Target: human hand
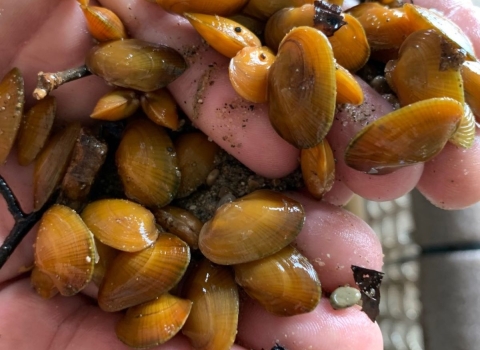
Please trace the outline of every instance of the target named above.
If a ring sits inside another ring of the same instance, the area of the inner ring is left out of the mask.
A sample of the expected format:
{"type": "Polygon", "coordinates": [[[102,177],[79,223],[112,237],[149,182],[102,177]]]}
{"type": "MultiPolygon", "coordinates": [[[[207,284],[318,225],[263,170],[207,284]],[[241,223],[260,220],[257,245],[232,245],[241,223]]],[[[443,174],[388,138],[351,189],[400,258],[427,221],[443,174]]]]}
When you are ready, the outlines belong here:
{"type": "MultiPolygon", "coordinates": [[[[226,73],[226,59],[211,50],[204,49],[198,37],[186,21],[166,14],[157,6],[143,0],[133,1],[103,1],[101,5],[110,8],[122,18],[132,37],[169,45],[182,52],[193,46],[200,46],[199,53],[190,59],[191,69],[170,86],[172,92],[186,113],[195,118],[195,124],[227,150],[232,150],[231,145],[242,144],[232,153],[253,170],[261,174],[273,177],[285,175],[297,166],[298,151],[284,142],[270,127],[264,106],[256,106],[245,129],[236,122],[243,110],[239,107],[226,118],[215,118],[225,103],[242,103],[230,87],[226,73]],[[204,102],[195,112],[198,84],[208,66],[216,62],[215,68],[209,77],[216,82],[204,91],[204,102]]],[[[48,301],[41,300],[33,291],[23,276],[17,277],[22,266],[30,266],[33,254],[31,247],[34,237],[30,234],[0,274],[1,288],[0,301],[4,306],[0,312],[0,341],[8,348],[74,348],[118,349],[124,346],[116,339],[113,328],[120,315],[104,313],[87,298],[82,296],[67,298],[56,297],[48,301]]],[[[33,90],[37,71],[56,71],[81,65],[85,54],[92,41],[85,29],[84,18],[75,1],[44,0],[41,7],[38,2],[23,0],[12,4],[6,4],[2,12],[4,20],[0,24],[0,41],[5,49],[0,57],[1,77],[13,66],[20,67],[25,78],[27,95],[33,90]],[[19,23],[26,24],[19,29],[19,23]]],[[[266,313],[254,302],[244,302],[241,312],[238,339],[239,344],[255,348],[270,348],[277,342],[289,349],[311,348],[320,349],[344,348],[367,349],[382,349],[380,330],[357,308],[341,311],[333,311],[327,301],[323,300],[313,313],[287,318],[279,318],[266,313]]],[[[296,243],[299,248],[314,264],[326,293],[331,292],[337,285],[354,284],[349,267],[353,264],[381,270],[381,248],[371,229],[353,215],[326,203],[318,202],[296,194],[307,210],[306,224],[296,243]]],[[[388,199],[398,196],[414,187],[421,176],[424,165],[417,165],[385,176],[371,177],[348,169],[340,170],[338,177],[365,196],[374,199],[388,199]]],[[[89,77],[64,86],[55,92],[58,102],[58,117],[71,120],[84,120],[90,113],[99,96],[109,89],[99,77],[89,77]]],[[[479,145],[478,141],[472,150],[461,152],[450,146],[453,152],[461,153],[463,164],[471,164],[469,175],[456,182],[452,196],[444,200],[446,207],[454,207],[478,200],[480,189],[474,182],[477,172],[479,145]],[[458,193],[467,193],[459,198],[458,193]]],[[[12,154],[0,171],[12,187],[27,213],[32,209],[31,179],[32,169],[19,167],[12,154]]],[[[3,202],[0,206],[1,219],[0,226],[1,238],[7,234],[13,222],[3,202]]],[[[182,336],[178,336],[159,349],[189,348],[188,341],[182,336]]],[[[340,185],[330,197],[340,202],[349,195],[349,190],[340,185]]],[[[472,33],[478,23],[466,8],[461,18],[472,19],[470,28],[472,33]]],[[[436,163],[451,169],[450,155],[436,163]]],[[[379,96],[367,95],[367,99],[376,104],[382,103],[379,96]]],[[[444,189],[432,189],[433,195],[443,195],[444,189]]],[[[424,184],[431,183],[427,175],[424,184]]],[[[437,7],[441,2],[432,2],[437,7]]]]}

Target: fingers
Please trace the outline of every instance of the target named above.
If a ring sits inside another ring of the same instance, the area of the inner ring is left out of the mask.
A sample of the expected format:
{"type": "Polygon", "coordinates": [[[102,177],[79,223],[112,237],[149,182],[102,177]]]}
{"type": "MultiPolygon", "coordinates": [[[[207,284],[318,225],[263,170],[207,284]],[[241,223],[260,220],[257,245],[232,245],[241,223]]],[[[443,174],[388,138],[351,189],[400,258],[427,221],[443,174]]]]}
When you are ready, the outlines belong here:
{"type": "Polygon", "coordinates": [[[277,343],[287,349],[304,349],[321,350],[344,349],[367,350],[379,350],[383,349],[382,337],[378,324],[370,321],[367,316],[356,307],[346,310],[334,311],[326,299],[322,299],[318,307],[310,313],[291,317],[280,317],[267,313],[263,308],[253,301],[249,300],[242,304],[237,341],[246,348],[261,349],[270,349],[277,343]]]}

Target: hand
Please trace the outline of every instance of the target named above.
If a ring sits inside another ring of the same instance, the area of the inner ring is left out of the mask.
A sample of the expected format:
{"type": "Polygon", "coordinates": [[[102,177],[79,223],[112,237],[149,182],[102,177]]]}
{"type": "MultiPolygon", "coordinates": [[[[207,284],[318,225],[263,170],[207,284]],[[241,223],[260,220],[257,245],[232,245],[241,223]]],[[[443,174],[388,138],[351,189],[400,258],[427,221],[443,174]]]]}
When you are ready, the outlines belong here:
{"type": "MultiPolygon", "coordinates": [[[[229,85],[225,67],[227,60],[211,50],[205,49],[198,37],[185,20],[164,13],[159,6],[144,1],[103,0],[100,5],[110,8],[120,16],[132,37],[169,45],[183,53],[190,52],[189,62],[192,67],[169,87],[179,104],[199,128],[253,170],[265,176],[279,177],[291,172],[297,165],[298,152],[281,139],[269,125],[265,106],[259,105],[249,114],[247,127],[242,128],[239,121],[244,109],[236,108],[227,115],[222,110],[225,104],[242,104],[229,85]],[[210,71],[209,81],[216,81],[202,92],[197,93],[206,70],[210,71]],[[205,102],[200,105],[196,103],[200,96],[205,102]]],[[[34,235],[32,231],[0,273],[0,342],[6,348],[69,349],[126,349],[115,337],[114,326],[120,315],[102,312],[89,297],[79,296],[67,298],[58,296],[46,302],[37,296],[29,284],[28,278],[20,274],[21,268],[32,265],[34,235]]],[[[44,0],[40,1],[19,0],[0,7],[0,42],[4,48],[0,57],[0,77],[15,65],[23,71],[27,97],[31,96],[38,71],[57,71],[81,65],[92,40],[86,30],[84,17],[75,1],[44,0]]],[[[289,349],[377,349],[383,349],[380,331],[357,307],[342,311],[333,311],[325,298],[313,313],[287,318],[271,316],[254,302],[245,302],[242,307],[237,342],[248,348],[271,348],[276,342],[289,349]]],[[[431,165],[419,165],[403,169],[389,175],[375,177],[356,172],[339,164],[337,178],[342,180],[327,198],[337,204],[344,202],[351,193],[344,183],[367,198],[385,200],[397,197],[413,188],[418,183],[430,199],[447,207],[461,207],[480,200],[480,188],[477,184],[480,146],[477,138],[475,146],[466,153],[450,145],[431,165]],[[463,164],[461,170],[452,166],[451,154],[456,154],[454,162],[463,164]],[[461,174],[462,181],[456,181],[461,174]]],[[[314,263],[325,292],[332,292],[338,285],[354,284],[349,266],[353,264],[380,270],[382,263],[381,247],[372,230],[358,218],[335,206],[309,199],[301,194],[295,194],[308,211],[306,225],[296,242],[297,246],[314,263]]],[[[99,78],[92,76],[66,85],[54,92],[58,102],[57,116],[70,120],[86,120],[98,98],[110,88],[99,78]]],[[[23,168],[18,165],[13,151],[6,164],[0,167],[0,173],[12,187],[26,213],[32,210],[32,167],[23,168]]],[[[475,33],[480,24],[464,1],[464,8],[456,4],[454,15],[468,33],[475,33]]],[[[7,235],[14,222],[4,203],[0,200],[0,238],[7,235]]],[[[189,349],[189,343],[185,337],[179,335],[158,349],[189,349]]],[[[435,6],[448,12],[448,1],[424,1],[414,3],[435,6]]],[[[377,105],[382,103],[378,95],[365,93],[369,103],[377,105]]],[[[480,39],[472,38],[480,53],[480,39]]]]}

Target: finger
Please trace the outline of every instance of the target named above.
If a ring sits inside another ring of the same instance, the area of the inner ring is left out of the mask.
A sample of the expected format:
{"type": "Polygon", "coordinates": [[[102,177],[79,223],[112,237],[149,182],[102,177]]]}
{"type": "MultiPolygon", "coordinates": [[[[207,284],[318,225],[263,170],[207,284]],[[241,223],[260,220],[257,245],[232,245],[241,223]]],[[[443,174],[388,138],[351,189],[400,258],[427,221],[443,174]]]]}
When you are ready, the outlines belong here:
{"type": "Polygon", "coordinates": [[[351,265],[355,265],[377,270],[381,270],[383,263],[383,257],[381,245],[374,231],[364,222],[353,214],[343,209],[330,204],[312,199],[297,193],[289,193],[288,195],[302,203],[306,212],[306,218],[304,226],[295,243],[296,247],[312,262],[322,284],[322,290],[329,292],[340,286],[348,284],[355,286],[351,265]]]}
{"type": "Polygon", "coordinates": [[[347,106],[344,110],[337,113],[332,128],[327,136],[332,148],[336,161],[336,167],[337,177],[342,181],[355,193],[367,199],[378,201],[392,200],[401,196],[412,190],[418,181],[423,171],[423,164],[405,167],[389,174],[383,175],[376,175],[368,174],[352,169],[345,164],[344,157],[346,148],[351,139],[365,126],[375,120],[392,111],[391,105],[368,85],[360,79],[357,79],[364,92],[364,103],[359,106],[347,106]]]}
{"type": "Polygon", "coordinates": [[[256,173],[269,177],[282,177],[293,171],[298,165],[298,157],[299,151],[279,137],[270,124],[267,115],[267,107],[263,104],[254,104],[244,100],[237,95],[229,82],[226,58],[200,44],[200,39],[186,20],[180,17],[164,13],[159,6],[145,1],[130,1],[126,7],[126,1],[105,0],[101,3],[118,14],[134,37],[161,43],[175,48],[187,56],[190,67],[180,78],[170,85],[170,89],[179,104],[196,126],[223,148],[234,156],[256,173]]]}
{"type": "MultiPolygon", "coordinates": [[[[62,349],[126,350],[131,349],[118,340],[115,333],[115,325],[122,313],[105,313],[87,298],[82,296],[65,297],[57,296],[49,300],[42,299],[33,290],[26,278],[10,284],[1,288],[0,299],[1,306],[0,311],[0,329],[2,349],[15,349],[20,345],[22,349],[35,349],[39,350],[62,349]],[[28,337],[24,331],[28,329],[28,337]]],[[[174,350],[191,349],[188,339],[180,334],[163,345],[151,349],[155,350],[174,350]]],[[[241,347],[234,346],[234,350],[241,350],[241,347]]]]}
{"type": "Polygon", "coordinates": [[[378,350],[383,349],[383,343],[381,333],[377,324],[370,321],[367,316],[356,307],[345,310],[337,311],[333,310],[327,300],[324,297],[318,307],[310,313],[289,317],[279,317],[268,313],[256,303],[247,299],[242,305],[237,339],[240,344],[248,348],[259,349],[271,349],[276,343],[287,349],[304,349],[321,350],[344,349],[367,350],[378,350]]]}

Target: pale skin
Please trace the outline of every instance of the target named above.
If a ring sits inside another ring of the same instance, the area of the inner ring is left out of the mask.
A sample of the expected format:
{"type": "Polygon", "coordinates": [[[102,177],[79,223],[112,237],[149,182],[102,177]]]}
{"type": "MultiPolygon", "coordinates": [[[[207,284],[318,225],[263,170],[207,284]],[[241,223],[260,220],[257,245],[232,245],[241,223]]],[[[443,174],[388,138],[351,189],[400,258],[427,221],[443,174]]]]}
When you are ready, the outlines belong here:
{"type": "MultiPolygon", "coordinates": [[[[120,314],[108,314],[100,310],[92,299],[85,296],[59,297],[46,301],[36,295],[21,269],[31,265],[33,254],[32,245],[35,233],[31,232],[0,273],[0,343],[2,348],[31,349],[128,349],[114,336],[114,325],[120,314]]],[[[190,62],[192,68],[170,87],[177,101],[201,129],[253,170],[266,176],[277,177],[287,174],[297,166],[298,151],[280,139],[269,125],[266,106],[259,106],[250,114],[248,126],[242,130],[239,121],[242,108],[227,116],[220,111],[225,103],[242,103],[230,87],[224,66],[227,61],[214,52],[201,47],[190,62]],[[201,95],[203,103],[193,111],[198,98],[198,84],[209,64],[215,65],[210,78],[216,82],[201,95]]],[[[5,1],[0,6],[0,77],[15,65],[21,69],[25,78],[26,95],[31,96],[38,71],[57,71],[81,65],[92,40],[85,28],[84,17],[75,0],[5,1]]],[[[277,342],[289,349],[332,349],[379,350],[383,348],[380,330],[357,306],[345,311],[333,311],[325,298],[312,313],[283,319],[271,315],[250,300],[242,304],[236,349],[248,348],[269,349],[277,342]]],[[[463,151],[450,145],[431,163],[403,169],[387,176],[370,176],[349,169],[339,163],[337,178],[342,180],[326,199],[339,205],[349,198],[352,190],[372,199],[385,200],[397,197],[417,186],[433,203],[446,208],[463,208],[480,200],[480,186],[478,182],[480,171],[480,137],[471,150],[463,151]]],[[[381,246],[372,230],[358,218],[333,205],[309,199],[304,194],[290,194],[303,203],[307,212],[307,222],[296,242],[297,247],[312,261],[322,282],[322,289],[328,293],[338,286],[353,283],[350,265],[355,264],[378,270],[382,268],[381,246]]],[[[165,13],[156,5],[142,0],[103,0],[100,4],[113,10],[121,17],[132,37],[170,45],[180,51],[201,43],[199,38],[185,21],[165,13]]],[[[70,120],[86,120],[99,96],[110,89],[99,77],[89,77],[60,88],[54,93],[58,100],[58,117],[70,120]]],[[[480,53],[480,38],[472,35],[480,29],[478,8],[472,9],[470,1],[417,0],[415,4],[437,7],[458,22],[471,37],[476,49],[480,53]]],[[[5,165],[0,166],[0,173],[12,187],[27,213],[32,209],[32,167],[23,168],[18,165],[13,151],[5,165]]],[[[13,223],[4,201],[0,199],[0,241],[7,235],[13,223]]],[[[190,349],[188,340],[180,335],[157,349],[190,349]]],[[[380,107],[383,103],[377,95],[366,91],[366,99],[380,107]]],[[[337,139],[338,147],[346,147],[341,137],[330,134],[329,139],[337,139]]],[[[389,109],[384,105],[377,111],[389,109]]],[[[28,106],[33,102],[29,96],[28,106]]]]}

